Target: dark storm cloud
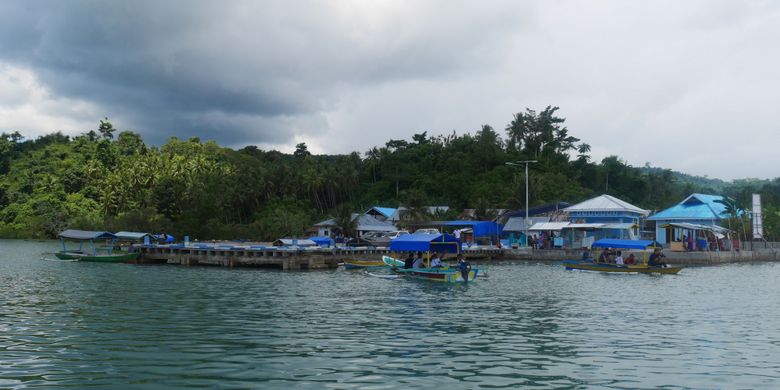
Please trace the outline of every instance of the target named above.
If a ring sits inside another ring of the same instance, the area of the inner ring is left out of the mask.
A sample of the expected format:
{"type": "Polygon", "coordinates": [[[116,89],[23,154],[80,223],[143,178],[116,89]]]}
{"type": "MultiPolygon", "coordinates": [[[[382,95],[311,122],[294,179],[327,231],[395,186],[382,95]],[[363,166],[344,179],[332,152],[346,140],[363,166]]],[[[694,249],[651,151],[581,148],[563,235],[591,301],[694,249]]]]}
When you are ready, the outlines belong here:
{"type": "Polygon", "coordinates": [[[212,139],[231,147],[253,144],[291,151],[296,142],[307,142],[313,152],[336,153],[366,150],[389,139],[409,139],[413,133],[428,131],[430,135],[478,130],[485,123],[502,130],[516,112],[559,105],[571,133],[592,145],[595,162],[615,153],[634,165],[650,164],[713,177],[775,177],[780,155],[774,152],[780,115],[774,104],[780,97],[779,55],[773,38],[780,34],[780,7],[771,2],[693,1],[453,1],[426,0],[216,1],[26,1],[0,1],[0,131],[19,130],[32,136],[60,129],[72,134],[95,127],[98,119],[108,115],[117,127],[141,132],[148,141],[160,143],[170,137],[212,139]],[[766,160],[763,164],[750,164],[757,154],[766,160]]]}
{"type": "MultiPolygon", "coordinates": [[[[490,36],[463,33],[463,26],[456,25],[427,30],[421,35],[419,22],[426,21],[413,13],[397,18],[398,25],[376,27],[362,19],[366,16],[349,7],[332,7],[326,2],[264,2],[146,1],[111,2],[99,1],[31,1],[0,3],[0,60],[33,70],[44,85],[56,95],[92,102],[108,116],[120,116],[145,135],[159,140],[158,132],[172,131],[181,135],[200,134],[229,144],[253,142],[282,143],[289,140],[294,130],[278,126],[274,119],[313,116],[335,104],[332,90],[355,84],[361,85],[407,79],[434,79],[470,66],[486,67],[477,61],[485,52],[470,50],[490,36]],[[242,120],[230,120],[231,115],[242,116],[242,120]]],[[[443,9],[438,13],[441,18],[463,19],[443,9]]]]}

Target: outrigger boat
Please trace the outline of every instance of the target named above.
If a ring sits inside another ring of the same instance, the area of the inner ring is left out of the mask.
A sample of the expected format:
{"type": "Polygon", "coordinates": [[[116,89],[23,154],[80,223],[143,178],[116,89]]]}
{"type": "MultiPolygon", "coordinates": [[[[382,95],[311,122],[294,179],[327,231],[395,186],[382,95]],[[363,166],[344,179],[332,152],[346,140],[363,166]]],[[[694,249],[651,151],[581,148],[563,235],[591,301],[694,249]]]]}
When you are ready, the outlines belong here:
{"type": "Polygon", "coordinates": [[[353,260],[344,260],[344,265],[345,269],[363,269],[378,268],[385,267],[385,263],[380,260],[353,260]]]}
{"type": "Polygon", "coordinates": [[[614,273],[642,273],[649,274],[653,273],[666,274],[678,274],[683,267],[670,267],[648,266],[647,261],[647,253],[645,250],[653,244],[653,241],[645,240],[630,240],[608,239],[602,239],[593,243],[591,248],[637,249],[642,251],[644,259],[637,264],[631,265],[620,265],[608,263],[602,263],[594,262],[593,259],[585,260],[567,260],[562,263],[568,271],[573,269],[614,273]]]}
{"type": "Polygon", "coordinates": [[[479,276],[479,269],[475,267],[462,272],[459,268],[445,267],[430,268],[431,252],[448,253],[459,253],[461,248],[459,240],[453,236],[446,234],[436,234],[417,233],[400,236],[390,241],[390,250],[397,252],[425,252],[426,268],[420,268],[404,269],[404,262],[388,256],[383,256],[383,262],[396,273],[407,277],[431,281],[449,283],[474,281],[479,276]]]}
{"type": "Polygon", "coordinates": [[[65,260],[74,260],[92,262],[107,262],[114,263],[125,262],[137,259],[139,255],[138,251],[134,253],[128,252],[114,251],[114,246],[117,236],[109,232],[74,230],[66,230],[58,235],[62,243],[63,250],[55,254],[58,259],[65,260]],[[95,240],[110,240],[110,246],[103,252],[99,252],[95,245],[95,240]],[[66,240],[79,241],[79,246],[78,250],[69,250],[66,245],[66,240]],[[84,248],[85,243],[89,244],[89,248],[84,248]]]}

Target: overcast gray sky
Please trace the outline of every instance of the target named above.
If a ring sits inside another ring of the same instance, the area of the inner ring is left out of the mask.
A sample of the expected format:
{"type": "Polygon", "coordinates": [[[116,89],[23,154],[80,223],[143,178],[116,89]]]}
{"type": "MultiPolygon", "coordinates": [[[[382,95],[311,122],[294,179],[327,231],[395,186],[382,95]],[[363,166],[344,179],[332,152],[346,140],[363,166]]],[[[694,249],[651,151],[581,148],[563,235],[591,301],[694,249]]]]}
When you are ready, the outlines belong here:
{"type": "Polygon", "coordinates": [[[780,75],[780,3],[769,1],[365,1],[164,1],[0,1],[0,131],[18,130],[29,138],[57,130],[74,135],[97,127],[98,120],[107,115],[118,128],[139,131],[149,143],[161,143],[171,136],[210,138],[233,148],[251,144],[290,152],[298,142],[306,142],[314,153],[363,152],[392,138],[410,139],[413,133],[439,134],[473,132],[488,123],[502,133],[514,114],[528,108],[540,110],[549,105],[559,106],[571,134],[591,144],[594,161],[615,153],[636,167],[646,164],[724,179],[779,176],[780,75]]]}

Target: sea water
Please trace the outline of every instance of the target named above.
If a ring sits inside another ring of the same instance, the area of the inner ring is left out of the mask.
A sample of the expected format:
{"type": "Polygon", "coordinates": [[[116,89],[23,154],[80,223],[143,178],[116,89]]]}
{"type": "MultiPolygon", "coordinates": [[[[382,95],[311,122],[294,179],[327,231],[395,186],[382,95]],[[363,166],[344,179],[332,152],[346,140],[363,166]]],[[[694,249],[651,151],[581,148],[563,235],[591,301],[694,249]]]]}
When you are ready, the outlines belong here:
{"type": "Polygon", "coordinates": [[[531,262],[486,266],[488,277],[470,284],[444,285],[421,281],[375,278],[361,271],[282,272],[273,270],[41,261],[41,253],[57,250],[57,242],[0,241],[0,388],[72,387],[123,388],[369,388],[595,388],[780,388],[780,264],[764,263],[685,268],[679,275],[619,275],[565,270],[562,265],[531,262]]]}

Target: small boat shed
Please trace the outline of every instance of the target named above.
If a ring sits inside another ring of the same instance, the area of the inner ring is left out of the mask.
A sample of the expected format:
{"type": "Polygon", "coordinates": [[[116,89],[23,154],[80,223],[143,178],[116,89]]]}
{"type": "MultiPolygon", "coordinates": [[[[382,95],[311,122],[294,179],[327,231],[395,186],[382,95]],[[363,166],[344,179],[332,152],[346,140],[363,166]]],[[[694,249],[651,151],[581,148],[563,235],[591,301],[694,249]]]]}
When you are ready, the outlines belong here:
{"type": "Polygon", "coordinates": [[[112,244],[109,248],[109,254],[113,249],[113,243],[117,237],[113,233],[102,231],[94,231],[72,230],[69,229],[62,232],[58,235],[62,243],[63,251],[68,251],[65,243],[66,240],[79,241],[79,247],[78,251],[80,252],[84,251],[83,245],[85,241],[90,243],[91,254],[97,253],[96,246],[95,248],[94,240],[111,240],[112,244]]]}
{"type": "Polygon", "coordinates": [[[121,231],[114,234],[117,240],[123,241],[136,242],[142,242],[145,244],[150,244],[150,241],[156,238],[152,234],[143,232],[137,232],[121,231]]]}

